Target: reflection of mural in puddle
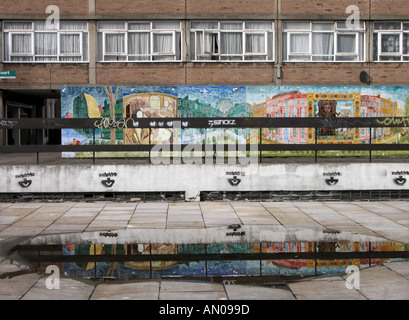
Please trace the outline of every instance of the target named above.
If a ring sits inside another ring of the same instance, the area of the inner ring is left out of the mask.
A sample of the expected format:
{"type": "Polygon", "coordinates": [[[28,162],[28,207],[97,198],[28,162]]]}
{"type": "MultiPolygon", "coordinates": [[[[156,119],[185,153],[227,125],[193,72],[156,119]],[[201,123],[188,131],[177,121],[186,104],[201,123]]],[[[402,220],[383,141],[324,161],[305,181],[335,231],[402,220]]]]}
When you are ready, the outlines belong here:
{"type": "Polygon", "coordinates": [[[290,259],[268,260],[258,259],[240,260],[240,254],[311,253],[317,253],[319,258],[319,253],[387,252],[408,251],[409,246],[399,242],[327,242],[323,243],[307,242],[271,242],[267,243],[247,243],[241,244],[233,243],[199,244],[125,244],[110,245],[98,244],[63,245],[63,255],[73,255],[77,256],[86,255],[105,255],[110,258],[105,262],[63,262],[63,275],[74,278],[93,278],[112,277],[118,279],[137,279],[158,278],[166,276],[259,276],[290,275],[294,276],[309,275],[332,275],[345,273],[345,269],[351,265],[363,268],[376,265],[386,260],[402,262],[403,258],[349,258],[327,260],[315,259],[290,259]],[[115,262],[112,256],[157,255],[176,255],[183,258],[183,254],[199,254],[202,260],[196,261],[146,261],[129,261],[133,257],[128,257],[120,262],[115,262]],[[234,254],[234,258],[230,260],[215,260],[209,257],[207,261],[202,258],[213,254],[234,254]]]}

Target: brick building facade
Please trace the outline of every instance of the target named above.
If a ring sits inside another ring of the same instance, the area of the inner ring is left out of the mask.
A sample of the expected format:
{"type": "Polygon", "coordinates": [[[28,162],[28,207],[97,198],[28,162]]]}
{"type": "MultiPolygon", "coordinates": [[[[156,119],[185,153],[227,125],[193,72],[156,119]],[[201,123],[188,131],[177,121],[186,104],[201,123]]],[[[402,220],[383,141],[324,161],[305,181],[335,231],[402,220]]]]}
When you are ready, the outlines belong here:
{"type": "MultiPolygon", "coordinates": [[[[16,78],[0,79],[0,117],[61,117],[59,106],[60,89],[64,86],[125,85],[273,85],[369,85],[361,81],[360,75],[363,70],[369,75],[370,85],[409,85],[409,37],[406,32],[409,28],[409,7],[406,0],[350,0],[346,1],[324,0],[262,0],[240,1],[186,0],[115,1],[99,0],[58,0],[52,1],[4,0],[0,5],[1,33],[0,70],[15,70],[16,78]],[[46,11],[51,5],[58,9],[61,22],[48,32],[43,23],[56,11],[46,11]],[[345,22],[359,8],[359,24],[354,20],[357,30],[346,30],[345,22]],[[239,45],[231,45],[232,39],[239,39],[239,45]]],[[[36,143],[50,142],[50,137],[38,132],[30,138],[36,143]]],[[[3,137],[3,144],[27,143],[22,137],[3,137]]]]}

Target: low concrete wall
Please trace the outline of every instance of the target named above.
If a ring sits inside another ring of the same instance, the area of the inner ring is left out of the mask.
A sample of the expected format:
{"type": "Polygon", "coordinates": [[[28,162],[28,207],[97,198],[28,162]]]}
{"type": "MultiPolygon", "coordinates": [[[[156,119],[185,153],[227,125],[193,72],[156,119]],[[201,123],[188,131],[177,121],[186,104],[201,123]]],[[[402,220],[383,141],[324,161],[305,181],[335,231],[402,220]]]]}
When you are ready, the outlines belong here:
{"type": "Polygon", "coordinates": [[[46,166],[37,165],[27,166],[1,166],[0,174],[3,178],[3,182],[0,186],[0,193],[47,193],[100,192],[156,192],[185,191],[187,200],[199,200],[200,191],[323,191],[356,190],[407,190],[409,186],[409,164],[405,163],[361,163],[339,164],[259,164],[237,165],[220,164],[186,165],[80,165],[46,166]]]}

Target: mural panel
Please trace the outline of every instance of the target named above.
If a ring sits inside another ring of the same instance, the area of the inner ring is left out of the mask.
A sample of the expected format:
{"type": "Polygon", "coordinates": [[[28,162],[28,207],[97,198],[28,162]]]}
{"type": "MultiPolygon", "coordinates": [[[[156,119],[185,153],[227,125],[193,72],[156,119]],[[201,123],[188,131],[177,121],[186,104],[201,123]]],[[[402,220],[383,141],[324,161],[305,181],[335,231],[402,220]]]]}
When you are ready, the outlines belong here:
{"type": "MultiPolygon", "coordinates": [[[[61,92],[62,116],[66,118],[165,118],[179,117],[184,118],[211,117],[348,117],[396,117],[409,116],[409,87],[363,86],[237,86],[142,86],[130,87],[63,87],[61,92]]],[[[149,129],[130,129],[119,126],[113,129],[101,127],[95,130],[95,139],[93,129],[62,129],[62,144],[108,144],[227,143],[249,143],[258,137],[258,130],[242,129],[184,129],[160,128],[162,123],[158,123],[158,129],[152,129],[149,135],[149,129]]],[[[320,128],[316,133],[314,128],[264,128],[261,133],[262,142],[284,144],[317,143],[408,143],[409,128],[336,128],[320,128]]],[[[84,156],[83,153],[64,153],[64,157],[84,156]]]]}

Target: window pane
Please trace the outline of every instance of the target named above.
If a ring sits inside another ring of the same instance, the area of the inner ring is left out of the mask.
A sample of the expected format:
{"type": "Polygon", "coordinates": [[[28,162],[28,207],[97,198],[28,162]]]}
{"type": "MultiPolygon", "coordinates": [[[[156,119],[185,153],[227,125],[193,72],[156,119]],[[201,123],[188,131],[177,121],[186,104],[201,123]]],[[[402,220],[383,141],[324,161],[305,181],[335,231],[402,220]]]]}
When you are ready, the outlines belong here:
{"type": "Polygon", "coordinates": [[[128,50],[129,54],[149,54],[150,52],[149,47],[150,49],[150,38],[149,33],[130,33],[128,37],[128,50]]]}
{"type": "Polygon", "coordinates": [[[173,54],[173,46],[172,48],[173,35],[171,34],[154,34],[153,41],[153,53],[158,53],[173,54]]]}
{"type": "Polygon", "coordinates": [[[128,25],[128,29],[131,30],[150,30],[150,23],[129,23],[128,25]]]}
{"type": "Polygon", "coordinates": [[[409,35],[408,33],[404,33],[403,36],[403,54],[408,54],[409,52],[409,35]]]}
{"type": "Polygon", "coordinates": [[[379,30],[400,30],[401,28],[401,23],[399,22],[376,22],[378,23],[374,23],[374,29],[379,30]]]}
{"type": "Polygon", "coordinates": [[[356,35],[338,35],[337,42],[337,52],[340,53],[345,53],[356,52],[356,35]]]}
{"type": "Polygon", "coordinates": [[[32,22],[4,22],[4,29],[19,30],[27,30],[32,29],[32,22]]]}
{"type": "Polygon", "coordinates": [[[191,24],[191,28],[194,29],[217,29],[218,27],[218,23],[216,22],[192,22],[191,24]]]}
{"type": "Polygon", "coordinates": [[[399,34],[388,34],[386,35],[381,35],[381,52],[383,53],[394,52],[398,53],[400,52],[399,47],[399,41],[400,37],[399,34]]]}
{"type": "Polygon", "coordinates": [[[313,23],[312,25],[312,29],[315,30],[334,30],[334,24],[332,23],[313,23]]]}
{"type": "Polygon", "coordinates": [[[308,22],[284,22],[283,25],[284,29],[288,29],[305,30],[310,30],[310,23],[308,22]]]}
{"type": "Polygon", "coordinates": [[[243,52],[242,47],[242,33],[221,33],[221,53],[224,54],[240,54],[243,52]]]}
{"type": "Polygon", "coordinates": [[[266,53],[265,42],[265,35],[261,34],[247,34],[246,37],[246,52],[251,53],[266,53]]]}
{"type": "Polygon", "coordinates": [[[312,53],[315,54],[333,54],[334,52],[334,37],[332,33],[313,33],[312,36],[312,53]]]}
{"type": "Polygon", "coordinates": [[[243,24],[241,23],[229,23],[223,22],[225,23],[221,23],[221,30],[242,30],[243,26],[243,24]]]}
{"type": "Polygon", "coordinates": [[[36,33],[35,36],[35,54],[38,55],[57,55],[57,33],[36,33]]]}
{"type": "Polygon", "coordinates": [[[272,28],[272,23],[270,22],[255,22],[251,21],[253,22],[245,22],[245,28],[248,29],[269,30],[273,29],[272,28]]]}
{"type": "Polygon", "coordinates": [[[342,30],[364,30],[365,26],[363,22],[356,23],[355,21],[351,22],[352,26],[349,29],[346,23],[347,22],[337,22],[337,29],[342,30]]]}
{"type": "Polygon", "coordinates": [[[152,23],[152,28],[154,29],[158,29],[175,30],[180,30],[180,22],[176,21],[155,21],[153,22],[152,23]]]}
{"type": "Polygon", "coordinates": [[[105,49],[106,53],[124,53],[125,51],[125,35],[123,34],[106,34],[105,37],[105,49]]]}
{"type": "Polygon", "coordinates": [[[27,54],[32,53],[32,38],[30,34],[13,34],[12,37],[12,48],[11,52],[17,54],[27,54]]]}
{"type": "Polygon", "coordinates": [[[291,34],[290,37],[290,52],[293,53],[308,53],[310,52],[309,47],[309,35],[307,34],[291,34]]]}
{"type": "Polygon", "coordinates": [[[60,38],[60,52],[63,54],[80,54],[81,52],[81,48],[80,43],[81,39],[79,34],[62,34],[60,38]]]}
{"type": "Polygon", "coordinates": [[[60,21],[60,30],[83,30],[87,31],[88,29],[87,22],[79,21],[60,21]]]}
{"type": "Polygon", "coordinates": [[[98,22],[98,29],[101,30],[115,30],[120,29],[124,30],[125,28],[125,22],[106,21],[105,21],[103,22],[98,22]]]}

